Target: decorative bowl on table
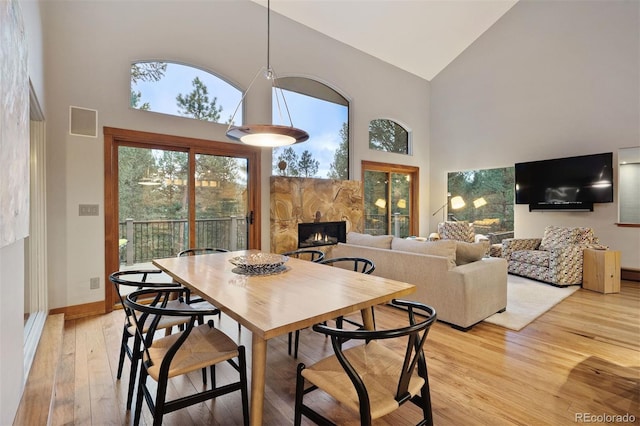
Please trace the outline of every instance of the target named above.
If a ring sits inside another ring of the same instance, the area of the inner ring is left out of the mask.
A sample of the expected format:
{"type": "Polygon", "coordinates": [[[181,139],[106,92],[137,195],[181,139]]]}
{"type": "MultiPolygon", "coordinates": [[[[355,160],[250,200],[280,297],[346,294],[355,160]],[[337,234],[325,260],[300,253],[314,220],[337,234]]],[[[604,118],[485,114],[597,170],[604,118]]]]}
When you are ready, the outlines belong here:
{"type": "Polygon", "coordinates": [[[265,253],[255,253],[245,256],[239,256],[229,259],[230,262],[237,267],[233,269],[234,272],[247,275],[266,275],[278,273],[285,271],[287,266],[283,265],[288,261],[289,257],[281,254],[265,253]]]}

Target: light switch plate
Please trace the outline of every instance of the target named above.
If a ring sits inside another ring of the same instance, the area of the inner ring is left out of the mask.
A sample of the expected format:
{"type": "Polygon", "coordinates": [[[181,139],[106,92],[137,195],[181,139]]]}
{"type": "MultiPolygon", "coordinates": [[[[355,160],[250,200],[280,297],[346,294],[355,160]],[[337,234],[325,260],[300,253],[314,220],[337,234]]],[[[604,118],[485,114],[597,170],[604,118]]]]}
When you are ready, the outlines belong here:
{"type": "Polygon", "coordinates": [[[99,214],[99,205],[97,204],[80,204],[79,207],[79,216],[98,216],[99,214]]]}

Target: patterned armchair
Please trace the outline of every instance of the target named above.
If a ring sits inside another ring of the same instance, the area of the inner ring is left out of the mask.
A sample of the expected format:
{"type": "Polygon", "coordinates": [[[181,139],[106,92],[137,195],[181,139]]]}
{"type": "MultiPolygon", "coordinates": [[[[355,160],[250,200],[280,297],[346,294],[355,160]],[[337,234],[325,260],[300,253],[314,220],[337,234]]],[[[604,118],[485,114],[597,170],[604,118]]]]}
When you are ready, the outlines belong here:
{"type": "Polygon", "coordinates": [[[583,249],[588,248],[607,248],[600,245],[591,228],[579,227],[565,227],[547,226],[541,239],[537,238],[523,239],[506,239],[502,241],[502,255],[508,262],[508,272],[559,286],[582,284],[583,256],[583,249]]]}

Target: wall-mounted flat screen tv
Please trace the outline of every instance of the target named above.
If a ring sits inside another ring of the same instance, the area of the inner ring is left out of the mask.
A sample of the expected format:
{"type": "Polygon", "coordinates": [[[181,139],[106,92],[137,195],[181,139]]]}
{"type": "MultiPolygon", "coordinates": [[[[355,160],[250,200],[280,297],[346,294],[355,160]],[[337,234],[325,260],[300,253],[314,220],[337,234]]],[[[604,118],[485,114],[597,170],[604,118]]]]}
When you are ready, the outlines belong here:
{"type": "Polygon", "coordinates": [[[593,208],[593,203],[604,203],[613,202],[613,184],[612,153],[596,154],[520,163],[515,163],[515,198],[516,204],[527,204],[543,209],[547,208],[552,209],[565,208],[570,209],[593,208]]]}

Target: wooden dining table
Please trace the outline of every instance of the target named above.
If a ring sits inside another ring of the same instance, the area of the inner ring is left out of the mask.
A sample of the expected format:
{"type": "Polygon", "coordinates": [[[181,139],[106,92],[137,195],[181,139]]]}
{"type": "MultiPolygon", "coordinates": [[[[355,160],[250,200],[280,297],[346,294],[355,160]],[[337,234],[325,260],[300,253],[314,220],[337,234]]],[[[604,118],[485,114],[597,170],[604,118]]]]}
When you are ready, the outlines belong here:
{"type": "Polygon", "coordinates": [[[235,258],[261,253],[257,249],[232,252],[160,259],[153,260],[153,264],[170,275],[173,279],[197,293],[252,332],[252,342],[250,420],[251,425],[262,425],[267,355],[267,340],[329,320],[361,310],[365,327],[373,329],[372,306],[405,296],[415,291],[414,285],[299,259],[291,258],[284,264],[285,270],[269,275],[246,275],[229,261],[235,258]]]}

